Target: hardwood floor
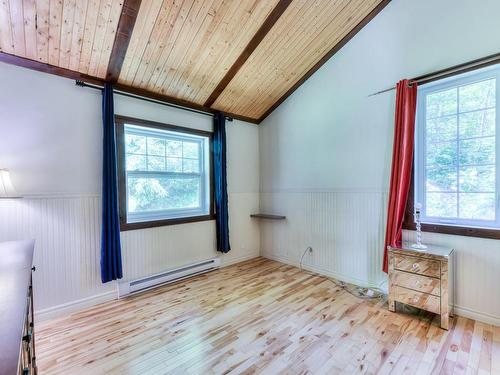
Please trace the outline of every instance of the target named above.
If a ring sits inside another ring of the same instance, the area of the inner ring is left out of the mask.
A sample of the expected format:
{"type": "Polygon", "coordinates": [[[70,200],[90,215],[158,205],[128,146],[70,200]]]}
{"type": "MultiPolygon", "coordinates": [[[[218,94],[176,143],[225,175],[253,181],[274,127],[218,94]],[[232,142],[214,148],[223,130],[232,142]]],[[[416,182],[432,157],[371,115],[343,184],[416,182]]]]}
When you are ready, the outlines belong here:
{"type": "Polygon", "coordinates": [[[416,315],[388,312],[386,301],[370,301],[358,299],[336,286],[326,278],[309,274],[294,267],[262,258],[248,261],[125,299],[108,302],[64,318],[40,323],[37,333],[37,355],[40,374],[197,374],[250,373],[327,374],[375,373],[410,374],[487,374],[500,373],[500,328],[459,317],[450,322],[450,331],[440,330],[437,316],[427,313],[416,315]]]}

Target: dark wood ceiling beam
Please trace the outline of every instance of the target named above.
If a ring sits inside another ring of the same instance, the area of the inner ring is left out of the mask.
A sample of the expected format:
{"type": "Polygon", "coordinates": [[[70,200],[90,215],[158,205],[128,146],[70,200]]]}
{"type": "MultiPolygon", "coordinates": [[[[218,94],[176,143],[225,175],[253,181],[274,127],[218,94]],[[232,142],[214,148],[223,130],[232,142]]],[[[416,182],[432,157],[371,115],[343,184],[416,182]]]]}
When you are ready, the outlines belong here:
{"type": "Polygon", "coordinates": [[[258,123],[262,122],[267,116],[271,113],[295,91],[324,64],[346,44],[365,26],[379,13],[392,1],[390,0],[383,0],[340,41],[320,60],[303,76],[275,103],[258,119],[258,123]]]}
{"type": "Polygon", "coordinates": [[[132,35],[133,30],[139,11],[141,0],[124,0],[113,46],[111,53],[106,76],[106,81],[116,82],[118,81],[125,57],[132,35]]]}
{"type": "Polygon", "coordinates": [[[230,68],[214,90],[204,104],[207,107],[211,107],[227,86],[265,37],[274,25],[292,2],[292,0],[280,0],[271,12],[253,37],[237,59],[230,68]]]}
{"type": "Polygon", "coordinates": [[[44,63],[37,61],[13,55],[2,52],[0,52],[0,61],[6,63],[26,68],[37,71],[51,74],[75,80],[80,80],[85,81],[89,83],[102,85],[104,82],[104,80],[96,77],[91,76],[78,72],[44,63]]]}
{"type": "MultiPolygon", "coordinates": [[[[171,104],[178,106],[192,109],[210,113],[214,113],[217,111],[215,109],[188,101],[170,96],[153,92],[143,89],[117,83],[113,86],[116,90],[128,93],[134,95],[151,99],[171,104]]],[[[239,120],[257,124],[258,123],[256,119],[228,112],[222,112],[227,116],[239,120]]]]}
{"type": "MultiPolygon", "coordinates": [[[[203,105],[133,87],[116,84],[119,76],[137,17],[141,0],[125,0],[120,18],[107,72],[106,80],[115,83],[118,90],[172,104],[213,113],[215,110],[211,107],[236,74],[262,41],[293,0],[280,0],[227,73],[207,100],[203,105]]],[[[240,120],[258,124],[262,121],[326,62],[348,42],[386,6],[392,0],[382,0],[368,15],[319,61],[275,103],[258,119],[226,112],[226,115],[240,120]]],[[[0,51],[0,62],[11,64],[42,72],[82,81],[96,85],[103,85],[105,80],[100,78],[33,60],[5,53],[0,51]]]]}
{"type": "MultiPolygon", "coordinates": [[[[13,55],[2,52],[0,52],[0,61],[5,63],[22,67],[32,70],[50,74],[98,86],[104,86],[105,80],[100,78],[91,76],[78,72],[36,61],[13,55]]],[[[120,84],[116,83],[114,86],[116,90],[125,92],[133,95],[140,96],[167,103],[179,106],[198,110],[211,113],[216,111],[211,108],[184,100],[148,91],[143,89],[120,84]]],[[[229,117],[239,120],[257,124],[257,120],[252,118],[231,113],[223,112],[229,117]]]]}

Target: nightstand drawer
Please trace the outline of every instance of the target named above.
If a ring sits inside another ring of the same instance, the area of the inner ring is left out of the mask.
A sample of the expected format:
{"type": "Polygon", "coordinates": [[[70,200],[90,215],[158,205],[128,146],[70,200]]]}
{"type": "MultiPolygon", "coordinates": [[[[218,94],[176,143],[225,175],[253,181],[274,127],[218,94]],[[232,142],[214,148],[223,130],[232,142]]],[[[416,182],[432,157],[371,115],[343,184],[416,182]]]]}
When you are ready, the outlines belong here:
{"type": "Polygon", "coordinates": [[[394,268],[400,270],[417,274],[422,275],[439,278],[440,276],[440,262],[436,260],[399,255],[395,255],[395,263],[394,268]]]}
{"type": "Polygon", "coordinates": [[[394,271],[391,283],[393,284],[390,286],[399,286],[430,294],[437,296],[440,296],[440,279],[414,274],[406,272],[398,271],[394,271]]]}
{"type": "Polygon", "coordinates": [[[389,284],[388,305],[390,311],[396,312],[396,302],[409,305],[435,313],[439,314],[441,329],[449,329],[450,307],[454,305],[451,297],[453,296],[452,285],[449,285],[449,280],[453,280],[453,249],[429,244],[424,252],[412,248],[412,244],[404,242],[400,247],[388,246],[388,268],[389,284]]]}
{"type": "Polygon", "coordinates": [[[441,301],[440,297],[435,296],[428,294],[419,292],[398,286],[394,286],[394,297],[395,301],[401,302],[421,309],[435,313],[440,314],[440,305],[441,301]]]}

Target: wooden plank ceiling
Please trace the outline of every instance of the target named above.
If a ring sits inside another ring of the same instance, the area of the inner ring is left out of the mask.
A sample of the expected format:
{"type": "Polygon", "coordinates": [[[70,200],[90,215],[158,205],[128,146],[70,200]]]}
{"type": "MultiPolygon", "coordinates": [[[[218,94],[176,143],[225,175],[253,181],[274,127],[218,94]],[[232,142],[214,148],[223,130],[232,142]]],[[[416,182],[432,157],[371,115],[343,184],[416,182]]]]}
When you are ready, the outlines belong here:
{"type": "Polygon", "coordinates": [[[122,7],[122,1],[102,0],[0,0],[0,51],[100,78],[105,77],[109,60],[122,7]]]}
{"type": "Polygon", "coordinates": [[[122,89],[128,89],[194,107],[220,111],[259,123],[267,115],[387,4],[390,0],[133,0],[0,0],[0,60],[75,78],[74,72],[99,80],[113,80],[122,89]]]}
{"type": "Polygon", "coordinates": [[[120,75],[119,82],[187,100],[199,104],[203,104],[231,66],[241,53],[279,0],[236,1],[226,2],[221,0],[209,1],[196,1],[154,0],[142,5],[120,75]],[[154,14],[158,15],[155,20],[154,14]]]}
{"type": "Polygon", "coordinates": [[[298,81],[326,54],[347,34],[373,10],[380,0],[294,0],[290,6],[232,80],[214,104],[214,108],[223,111],[242,113],[251,118],[260,118],[298,81]]]}

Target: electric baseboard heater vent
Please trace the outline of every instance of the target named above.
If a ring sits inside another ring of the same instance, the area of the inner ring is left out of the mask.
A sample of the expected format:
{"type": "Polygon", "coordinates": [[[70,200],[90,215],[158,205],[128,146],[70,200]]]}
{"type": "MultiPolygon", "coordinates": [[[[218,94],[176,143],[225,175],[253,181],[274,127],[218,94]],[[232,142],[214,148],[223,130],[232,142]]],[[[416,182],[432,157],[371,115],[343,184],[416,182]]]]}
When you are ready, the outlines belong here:
{"type": "Polygon", "coordinates": [[[128,295],[141,292],[147,290],[169,283],[187,278],[214,270],[220,268],[221,263],[220,258],[217,257],[212,259],[184,266],[161,273],[139,279],[126,282],[118,282],[118,297],[121,298],[128,295]]]}

